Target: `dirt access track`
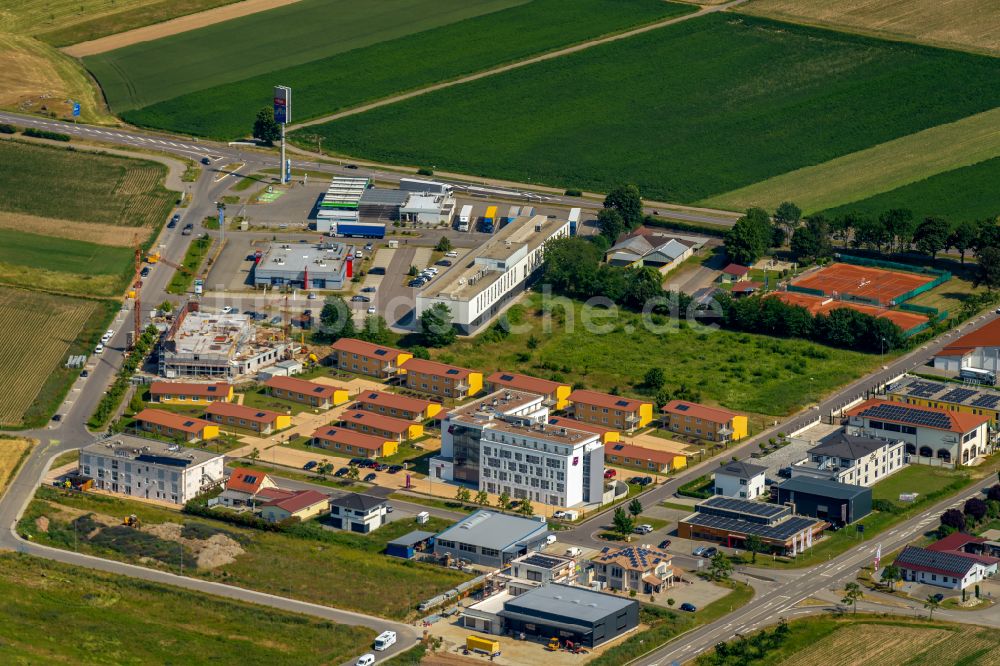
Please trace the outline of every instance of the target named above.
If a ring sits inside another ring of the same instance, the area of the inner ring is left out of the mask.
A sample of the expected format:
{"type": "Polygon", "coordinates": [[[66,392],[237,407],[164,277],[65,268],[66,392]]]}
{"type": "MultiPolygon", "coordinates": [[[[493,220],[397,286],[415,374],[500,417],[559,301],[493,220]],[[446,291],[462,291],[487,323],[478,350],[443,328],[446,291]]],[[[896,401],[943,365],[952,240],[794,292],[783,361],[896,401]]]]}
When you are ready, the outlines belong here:
{"type": "Polygon", "coordinates": [[[97,39],[79,43],[62,49],[68,55],[79,58],[99,54],[135,44],[181,33],[297,2],[299,0],[245,0],[243,1],[180,17],[156,24],[135,29],[97,39]]]}

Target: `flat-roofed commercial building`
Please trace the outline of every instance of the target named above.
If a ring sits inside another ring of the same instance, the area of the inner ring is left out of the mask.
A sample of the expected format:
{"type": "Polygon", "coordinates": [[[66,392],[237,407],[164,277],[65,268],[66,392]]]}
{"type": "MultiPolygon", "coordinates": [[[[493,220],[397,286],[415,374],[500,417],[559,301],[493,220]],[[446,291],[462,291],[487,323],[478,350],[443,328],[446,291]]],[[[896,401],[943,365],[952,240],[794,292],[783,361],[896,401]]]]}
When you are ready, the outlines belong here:
{"type": "Polygon", "coordinates": [[[545,545],[548,534],[547,522],[542,518],[527,518],[486,510],[478,510],[440,533],[434,542],[434,554],[439,557],[449,555],[453,558],[492,568],[502,568],[518,557],[532,551],[538,551],[545,545]]]}
{"type": "Polygon", "coordinates": [[[569,236],[569,221],[536,216],[518,218],[495,233],[486,242],[417,293],[415,319],[436,304],[443,303],[451,310],[453,323],[462,335],[471,335],[488,325],[510,303],[522,293],[543,264],[545,243],[553,239],[569,236]]]}
{"type": "Polygon", "coordinates": [[[150,395],[151,401],[167,404],[184,404],[205,405],[216,401],[231,402],[234,394],[233,386],[225,382],[205,383],[153,381],[150,385],[150,395]]]}
{"type": "Polygon", "coordinates": [[[482,390],[483,377],[481,372],[424,359],[410,358],[401,365],[405,372],[405,383],[408,389],[445,398],[459,400],[476,395],[482,390]]]}
{"type": "Polygon", "coordinates": [[[746,538],[752,535],[758,536],[769,552],[785,555],[795,555],[811,548],[815,538],[822,534],[828,524],[822,520],[794,515],[790,507],[750,500],[714,496],[697,504],[694,513],[679,521],[677,530],[679,538],[715,541],[727,546],[745,548],[746,538]]]}
{"type": "Polygon", "coordinates": [[[957,385],[951,382],[936,382],[908,375],[886,387],[886,397],[890,400],[916,406],[945,409],[951,411],[967,413],[979,416],[988,416],[995,428],[1000,424],[1000,391],[983,385],[957,385]]]}
{"type": "Polygon", "coordinates": [[[182,505],[199,494],[223,482],[225,478],[223,455],[129,435],[119,434],[82,447],[79,453],[79,466],[82,474],[93,478],[95,488],[139,498],[160,500],[182,505]]]}
{"type": "Polygon", "coordinates": [[[899,402],[876,399],[870,399],[846,412],[847,422],[845,429],[848,434],[882,438],[897,438],[905,443],[907,462],[920,464],[977,465],[984,461],[991,447],[988,429],[990,416],[903,404],[899,402]]]}
{"type": "Polygon", "coordinates": [[[253,282],[255,287],[272,287],[293,286],[305,289],[327,289],[336,290],[343,289],[349,282],[353,275],[354,247],[342,242],[323,242],[316,245],[293,243],[272,243],[253,267],[253,282]]]}
{"type": "Polygon", "coordinates": [[[432,418],[440,412],[442,407],[439,403],[383,391],[363,391],[358,395],[355,405],[358,408],[391,417],[414,421],[424,421],[432,418]]]}
{"type": "Polygon", "coordinates": [[[823,479],[800,476],[788,479],[776,486],[779,505],[791,504],[796,514],[814,517],[842,526],[862,519],[872,511],[872,489],[864,486],[841,483],[831,479],[823,479]]]}
{"type": "Polygon", "coordinates": [[[386,379],[406,372],[401,369],[402,364],[412,357],[410,353],[394,348],[374,344],[352,338],[341,338],[332,345],[331,356],[335,361],[338,368],[345,371],[386,379]]]}
{"type": "Polygon", "coordinates": [[[653,405],[649,402],[587,390],[577,389],[567,397],[572,404],[572,415],[575,419],[628,432],[648,425],[653,419],[653,405]]]}
{"type": "Polygon", "coordinates": [[[617,638],[635,629],[639,621],[639,605],[637,601],[595,591],[581,587],[556,584],[550,584],[514,597],[505,602],[503,610],[498,613],[505,621],[507,629],[514,635],[522,633],[548,640],[552,636],[591,648],[617,638]]]}
{"type": "Polygon", "coordinates": [[[503,417],[544,418],[548,412],[544,405],[544,396],[520,391],[500,390],[462,406],[450,410],[442,421],[442,445],[439,455],[430,460],[430,475],[438,479],[468,483],[480,487],[480,447],[484,429],[494,418],[503,417]]]}
{"type": "Polygon", "coordinates": [[[526,391],[543,395],[546,399],[546,406],[555,410],[565,409],[569,405],[568,397],[573,389],[570,384],[549,380],[542,379],[522,374],[504,371],[497,371],[488,376],[486,380],[486,390],[490,392],[505,388],[526,391]]]}

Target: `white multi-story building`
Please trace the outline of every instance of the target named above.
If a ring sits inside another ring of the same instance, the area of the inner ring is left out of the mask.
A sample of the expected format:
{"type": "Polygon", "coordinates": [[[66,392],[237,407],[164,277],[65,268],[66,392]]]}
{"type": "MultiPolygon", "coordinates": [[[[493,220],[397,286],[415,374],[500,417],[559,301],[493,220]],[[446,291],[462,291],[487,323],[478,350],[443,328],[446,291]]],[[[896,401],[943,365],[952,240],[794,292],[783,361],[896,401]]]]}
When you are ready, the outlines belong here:
{"type": "Polygon", "coordinates": [[[742,461],[734,461],[718,468],[714,474],[715,493],[721,496],[744,499],[754,499],[766,493],[766,484],[765,475],[767,467],[742,461]]]}
{"type": "Polygon", "coordinates": [[[525,499],[556,506],[568,507],[601,502],[604,482],[604,447],[599,434],[548,424],[548,413],[544,396],[513,390],[501,390],[449,413],[442,426],[442,446],[440,455],[430,461],[431,474],[438,478],[468,483],[493,494],[507,493],[514,499],[525,499]]]}
{"type": "Polygon", "coordinates": [[[179,504],[185,503],[200,493],[213,487],[225,480],[224,455],[129,435],[120,434],[83,447],[79,454],[79,467],[82,474],[93,478],[96,488],[140,498],[161,500],[179,504]]]}
{"type": "Polygon", "coordinates": [[[538,215],[531,217],[517,218],[498,231],[485,243],[462,259],[417,294],[415,318],[438,303],[444,303],[451,311],[454,324],[463,335],[472,334],[489,324],[516,297],[524,291],[529,281],[542,265],[545,243],[554,238],[569,237],[569,222],[538,215]]]}
{"type": "Polygon", "coordinates": [[[976,414],[903,404],[898,402],[876,399],[870,399],[846,412],[847,424],[845,429],[848,434],[873,437],[896,438],[904,442],[907,462],[920,464],[975,465],[982,463],[990,448],[988,428],[990,417],[984,414],[976,414]]]}
{"type": "Polygon", "coordinates": [[[906,465],[904,441],[897,439],[878,438],[860,435],[851,435],[844,432],[839,432],[808,451],[808,458],[791,466],[792,477],[803,476],[834,480],[841,483],[868,487],[901,469],[906,465]]]}

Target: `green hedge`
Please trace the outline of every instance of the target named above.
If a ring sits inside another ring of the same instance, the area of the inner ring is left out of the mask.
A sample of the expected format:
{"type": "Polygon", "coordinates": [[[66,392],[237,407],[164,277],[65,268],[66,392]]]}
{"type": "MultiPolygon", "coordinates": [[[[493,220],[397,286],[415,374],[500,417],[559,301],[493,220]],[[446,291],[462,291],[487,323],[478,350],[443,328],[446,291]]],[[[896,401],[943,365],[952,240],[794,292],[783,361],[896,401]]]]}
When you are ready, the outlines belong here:
{"type": "Polygon", "coordinates": [[[706,499],[710,497],[714,494],[714,482],[708,475],[697,478],[683,485],[678,489],[677,494],[698,499],[706,499]]]}
{"type": "Polygon", "coordinates": [[[158,336],[158,332],[155,327],[149,326],[136,343],[133,350],[124,361],[114,381],[100,401],[87,423],[90,428],[96,430],[103,429],[108,423],[121,403],[128,389],[132,377],[152,348],[158,336]]]}
{"type": "Polygon", "coordinates": [[[15,134],[19,129],[13,125],[4,123],[0,123],[0,134],[15,134]]]}
{"type": "Polygon", "coordinates": [[[69,135],[52,131],[33,128],[28,128],[23,131],[24,136],[47,139],[57,141],[68,142],[72,139],[69,135]]]}

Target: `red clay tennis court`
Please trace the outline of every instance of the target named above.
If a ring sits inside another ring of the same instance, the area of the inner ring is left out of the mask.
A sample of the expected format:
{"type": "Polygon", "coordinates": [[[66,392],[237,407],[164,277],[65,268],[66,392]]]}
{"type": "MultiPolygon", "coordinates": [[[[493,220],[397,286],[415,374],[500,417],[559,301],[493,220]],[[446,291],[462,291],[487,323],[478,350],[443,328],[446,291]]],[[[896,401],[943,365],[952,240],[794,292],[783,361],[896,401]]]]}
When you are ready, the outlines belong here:
{"type": "Polygon", "coordinates": [[[905,333],[928,321],[927,317],[919,314],[897,310],[891,310],[845,301],[838,301],[829,297],[812,295],[795,292],[781,291],[773,294],[788,304],[804,307],[813,315],[829,313],[832,309],[843,308],[850,308],[869,315],[886,318],[899,326],[905,333]]]}
{"type": "Polygon", "coordinates": [[[835,263],[808,274],[792,282],[795,286],[818,290],[829,296],[847,294],[873,300],[885,305],[910,291],[933,281],[937,276],[860,266],[846,263],[835,263]]]}

